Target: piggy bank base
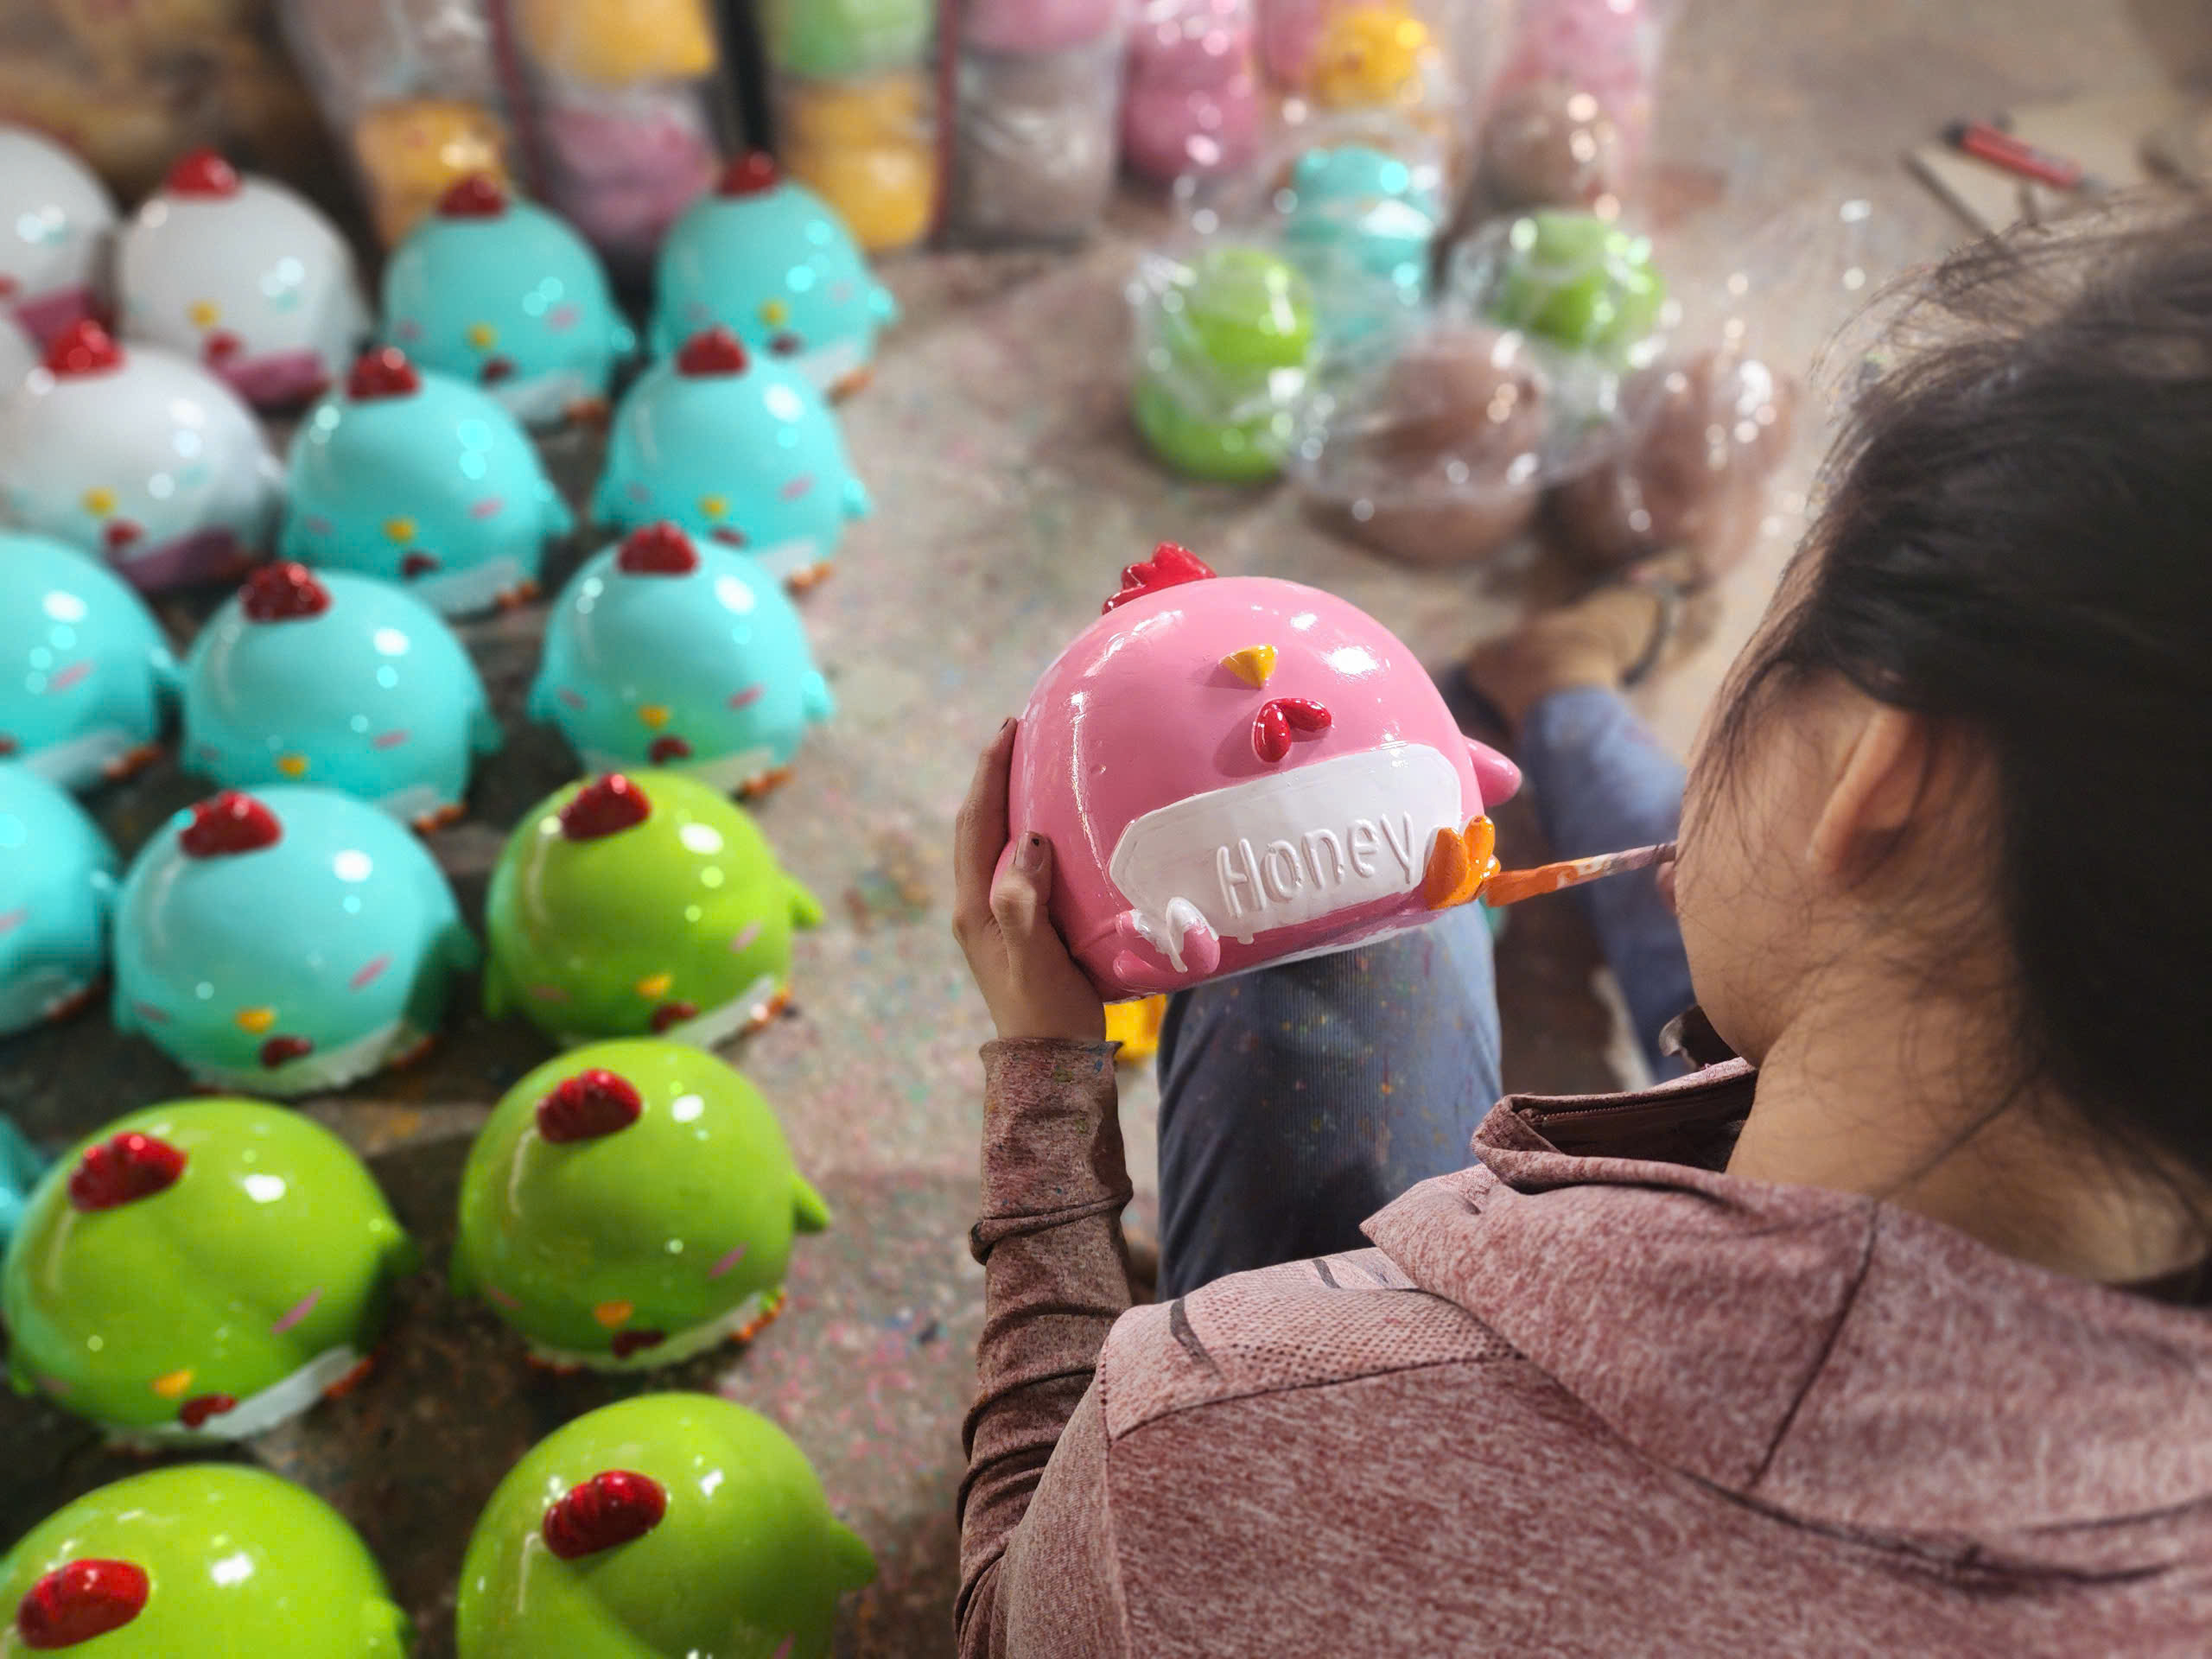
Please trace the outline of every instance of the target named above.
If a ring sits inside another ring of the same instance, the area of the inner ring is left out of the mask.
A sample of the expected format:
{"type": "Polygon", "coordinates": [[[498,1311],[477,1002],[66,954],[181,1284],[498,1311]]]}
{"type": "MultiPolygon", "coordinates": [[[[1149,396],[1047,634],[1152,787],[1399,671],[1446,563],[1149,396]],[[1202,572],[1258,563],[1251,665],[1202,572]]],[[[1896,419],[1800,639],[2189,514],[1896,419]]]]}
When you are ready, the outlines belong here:
{"type": "Polygon", "coordinates": [[[787,1302],[785,1290],[779,1286],[772,1290],[755,1293],[722,1316],[687,1331],[677,1332],[651,1346],[621,1357],[613,1353],[566,1351],[529,1341],[531,1363],[561,1375],[586,1370],[606,1374],[636,1373],[664,1369],[728,1344],[748,1344],[779,1315],[787,1302]]]}
{"type": "Polygon", "coordinates": [[[385,1069],[404,1066],[421,1058],[430,1048],[435,1035],[401,1020],[365,1034],[350,1043],[270,1068],[234,1071],[186,1065],[195,1084],[219,1091],[286,1100],[335,1090],[385,1069]]]}
{"type": "Polygon", "coordinates": [[[1136,425],[1154,454],[1178,472],[1202,480],[1254,484],[1272,479],[1281,472],[1294,442],[1295,423],[1287,408],[1235,420],[1223,420],[1192,409],[1161,381],[1141,378],[1134,390],[1132,410],[1136,425]]]}
{"type": "Polygon", "coordinates": [[[241,1441],[269,1432],[306,1413],[324,1399],[340,1399],[357,1388],[374,1367],[373,1356],[349,1345],[338,1345],[320,1353],[296,1371],[194,1428],[179,1422],[123,1426],[92,1421],[104,1431],[108,1446],[118,1451],[152,1455],[195,1447],[208,1448],[241,1441]]]}

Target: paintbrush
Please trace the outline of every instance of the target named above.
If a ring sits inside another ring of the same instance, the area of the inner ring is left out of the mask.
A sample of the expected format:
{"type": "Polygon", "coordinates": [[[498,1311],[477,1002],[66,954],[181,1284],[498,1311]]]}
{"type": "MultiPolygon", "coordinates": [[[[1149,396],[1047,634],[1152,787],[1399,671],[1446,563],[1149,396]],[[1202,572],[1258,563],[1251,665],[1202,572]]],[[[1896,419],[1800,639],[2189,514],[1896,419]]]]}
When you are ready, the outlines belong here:
{"type": "Polygon", "coordinates": [[[1669,842],[1624,851],[1558,861],[1522,870],[1503,870],[1490,878],[1478,896],[1493,908],[1511,905],[1526,899],[1560,891],[1618,874],[1645,868],[1674,860],[1677,843],[1669,842]]]}

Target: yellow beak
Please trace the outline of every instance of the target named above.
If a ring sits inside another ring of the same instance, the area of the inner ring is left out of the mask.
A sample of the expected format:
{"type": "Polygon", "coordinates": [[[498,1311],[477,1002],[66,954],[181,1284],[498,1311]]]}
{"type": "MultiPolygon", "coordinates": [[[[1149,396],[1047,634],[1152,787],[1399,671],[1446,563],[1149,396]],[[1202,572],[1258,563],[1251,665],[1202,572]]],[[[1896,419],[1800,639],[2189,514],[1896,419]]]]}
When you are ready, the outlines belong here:
{"type": "Polygon", "coordinates": [[[308,767],[308,759],[303,754],[288,753],[278,757],[276,763],[279,770],[287,777],[296,779],[304,776],[308,767]]]}
{"type": "Polygon", "coordinates": [[[1263,644],[1247,647],[1232,652],[1221,659],[1221,664],[1255,689],[1264,687],[1274,671],[1277,657],[1275,646],[1263,644]]]}
{"type": "Polygon", "coordinates": [[[666,724],[670,717],[670,711],[665,706],[655,704],[639,705],[636,711],[639,719],[652,729],[658,730],[666,724]]]}
{"type": "Polygon", "coordinates": [[[264,1006],[242,1009],[234,1015],[234,1023],[250,1033],[259,1034],[269,1030],[275,1024],[276,1014],[275,1008],[264,1006]]]}

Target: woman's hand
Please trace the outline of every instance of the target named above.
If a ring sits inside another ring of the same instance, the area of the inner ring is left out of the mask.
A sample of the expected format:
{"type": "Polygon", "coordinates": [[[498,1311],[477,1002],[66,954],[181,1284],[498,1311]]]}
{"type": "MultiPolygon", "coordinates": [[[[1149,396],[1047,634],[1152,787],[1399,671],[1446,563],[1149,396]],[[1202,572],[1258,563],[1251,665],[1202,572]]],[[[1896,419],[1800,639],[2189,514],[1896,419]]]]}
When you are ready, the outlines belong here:
{"type": "Polygon", "coordinates": [[[956,824],[954,930],[1001,1039],[1058,1039],[1090,1042],[1104,1040],[1103,1001],[1068,952],[1046,908],[1053,880],[1052,849],[1041,836],[1025,835],[1002,874],[994,876],[1008,838],[1008,781],[1016,721],[1009,718],[983,753],[956,824]]]}

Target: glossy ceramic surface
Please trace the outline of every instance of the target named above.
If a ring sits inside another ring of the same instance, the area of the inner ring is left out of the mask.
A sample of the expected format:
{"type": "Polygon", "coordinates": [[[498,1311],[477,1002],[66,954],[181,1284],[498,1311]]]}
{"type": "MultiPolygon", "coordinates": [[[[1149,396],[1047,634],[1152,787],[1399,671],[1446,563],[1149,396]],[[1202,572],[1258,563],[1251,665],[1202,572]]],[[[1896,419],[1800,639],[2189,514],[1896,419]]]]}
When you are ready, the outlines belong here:
{"type": "Polygon", "coordinates": [[[646,1039],[592,1044],[535,1070],[504,1096],[475,1142],[463,1179],[452,1275],[457,1294],[480,1295],[549,1362],[634,1370],[664,1365],[756,1330],[778,1311],[795,1231],[817,1232],[829,1224],[828,1208],[797,1171],[776,1118],[756,1090],[721,1060],[683,1043],[646,1039]]]}
{"type": "Polygon", "coordinates": [[[0,303],[41,346],[93,311],[103,260],[118,214],[105,188],[88,167],[66,149],[24,128],[0,122],[0,303]]]}
{"type": "Polygon", "coordinates": [[[836,553],[848,524],[870,515],[873,503],[853,467],[836,416],[806,379],[774,356],[740,347],[726,334],[699,336],[640,375],[621,400],[609,435],[606,465],[592,501],[594,521],[619,531],[666,520],[703,539],[744,552],[773,579],[804,581],[820,575],[836,553]]]}
{"type": "Polygon", "coordinates": [[[1166,549],[1127,572],[1118,601],[1046,670],[1023,715],[1014,753],[1009,821],[1014,836],[1041,832],[1055,848],[1054,917],[1079,963],[1109,1001],[1173,989],[1274,961],[1337,950],[1421,924],[1433,914],[1423,887],[1441,837],[1457,842],[1516,778],[1511,766],[1463,738],[1421,663],[1373,619],[1326,593],[1271,578],[1216,578],[1179,550],[1166,549]]]}
{"type": "Polygon", "coordinates": [[[65,333],[49,350],[43,366],[0,399],[0,502],[12,523],[104,556],[135,586],[146,591],[237,576],[264,547],[274,527],[283,472],[247,407],[226,384],[190,361],[154,346],[117,346],[95,323],[80,322],[65,333]]]}
{"type": "Polygon", "coordinates": [[[411,365],[388,348],[363,359],[344,390],[318,406],[296,432],[290,452],[290,485],[280,544],[283,556],[320,568],[349,571],[396,583],[443,615],[477,613],[534,593],[544,544],[571,531],[574,518],[518,419],[492,397],[473,385],[411,365]]]}
{"type": "Polygon", "coordinates": [[[832,1516],[818,1481],[800,1450],[767,1419],[715,1396],[668,1392],[619,1402],[581,1417],[539,1443],[501,1483],[480,1521],[462,1567],[456,1622],[461,1659],[820,1659],[830,1652],[837,1598],[873,1580],[876,1567],[867,1546],[832,1516]],[[614,1502],[569,1503],[571,1493],[594,1481],[614,1502]],[[600,1526],[580,1525],[584,1507],[601,1512],[600,1526]],[[608,1475],[639,1476],[640,1482],[607,1483],[608,1475]]]}
{"type": "Polygon", "coordinates": [[[176,816],[139,851],[124,881],[118,912],[114,1020],[119,1030],[142,1034],[203,1084],[283,1098],[338,1087],[409,1053],[436,1030],[455,977],[474,967],[478,952],[437,864],[410,831],[368,804],[327,789],[283,785],[243,798],[220,796],[176,816]],[[278,833],[268,841],[264,817],[278,833]]]}
{"type": "Polygon", "coordinates": [[[898,308],[889,290],[875,279],[851,233],[819,195],[778,175],[766,156],[753,156],[732,164],[715,193],[700,199],[671,229],[658,257],[651,339],[655,353],[666,356],[704,327],[727,327],[754,353],[785,359],[824,392],[834,392],[861,377],[873,359],[877,334],[897,320],[898,308]]]}
{"type": "Polygon", "coordinates": [[[1305,391],[1315,341],[1317,312],[1312,289],[1303,274],[1282,258],[1257,247],[1227,245],[1207,248],[1141,302],[1138,321],[1140,354],[1132,392],[1137,427],[1159,456],[1178,470],[1204,479],[1240,482],[1265,480],[1279,471],[1295,436],[1295,409],[1305,391]]]}
{"type": "Polygon", "coordinates": [[[783,73],[807,79],[847,79],[921,61],[936,22],[935,0],[767,0],[761,15],[772,63],[783,73]]]}
{"type": "Polygon", "coordinates": [[[0,762],[0,1038],[21,1031],[82,1003],[105,970],[119,863],[116,852],[93,822],[63,790],[19,763],[0,762]]]}
{"type": "Polygon", "coordinates": [[[662,1034],[709,1046],[772,1015],[790,980],[792,932],[818,924],[823,914],[814,897],[783,870],[752,817],[709,786],[676,773],[646,770],[626,774],[620,791],[603,779],[564,787],[525,814],[495,867],[486,903],[491,956],[484,985],[488,1013],[521,1012],[556,1040],[662,1034]],[[635,796],[634,802],[608,802],[609,793],[635,796]]]}
{"type": "Polygon", "coordinates": [[[418,223],[386,263],[382,283],[382,332],[423,366],[484,387],[512,413],[532,427],[556,425],[605,398],[613,368],[635,348],[635,335],[615,306],[604,268],[589,245],[561,219],[485,180],[474,178],[449,190],[436,213],[418,223]]]}
{"type": "Polygon", "coordinates": [[[466,647],[432,610],[397,586],[364,577],[283,563],[264,568],[210,620],[194,643],[185,670],[181,757],[186,767],[222,786],[245,788],[298,781],[337,789],[373,803],[402,821],[427,827],[459,812],[475,757],[497,750],[500,733],[466,647]]]}
{"type": "Polygon", "coordinates": [[[589,773],[650,765],[687,773],[725,792],[758,793],[787,769],[809,728],[834,712],[834,700],[813,660],[798,612],[760,562],[663,524],[634,533],[626,544],[604,550],[578,569],[556,601],[547,624],[542,663],[529,702],[532,717],[558,726],[589,773]]]}
{"type": "Polygon", "coordinates": [[[1435,187],[1398,156],[1361,144],[1308,150],[1294,168],[1282,233],[1287,250],[1320,293],[1330,333],[1338,340],[1356,337],[1420,307],[1427,299],[1432,244],[1446,221],[1446,207],[1435,187]]]}
{"type": "Polygon", "coordinates": [[[1586,213],[1543,209],[1514,220],[1506,232],[1495,279],[1483,299],[1484,311],[1492,320],[1616,363],[1628,359],[1659,324],[1667,304],[1667,284],[1654,264],[1650,240],[1586,213]]]}
{"type": "Polygon", "coordinates": [[[353,1381],[383,1332],[393,1281],[416,1265],[415,1252],[365,1165],[332,1133],[294,1110],[244,1099],[197,1099],[152,1106],[109,1123],[57,1162],[34,1192],[0,1274],[0,1305],[10,1335],[10,1368],[16,1384],[131,1440],[221,1440],[257,1434],[312,1406],[326,1391],[353,1381]]]}
{"type": "Polygon", "coordinates": [[[161,735],[168,703],[176,690],[177,669],[162,630],[138,595],[107,567],[78,550],[44,536],[0,532],[0,760],[13,759],[66,789],[84,790],[133,769],[161,735]]]}
{"type": "Polygon", "coordinates": [[[122,333],[199,361],[257,407],[292,407],[321,393],[341,372],[368,332],[370,315],[350,248],[335,227],[302,196],[273,180],[238,174],[212,152],[200,150],[179,160],[163,188],[142,204],[117,237],[117,278],[122,333]]]}
{"type": "Polygon", "coordinates": [[[410,1622],[393,1601],[369,1550],[336,1511],[304,1490],[252,1466],[200,1463],[154,1471],[104,1486],[57,1511],[21,1540],[0,1564],[0,1605],[11,1621],[0,1628],[0,1655],[10,1659],[56,1643],[27,1641],[22,1604],[34,1596],[59,1616],[92,1621],[86,1628],[104,1631],[76,1648],[90,1659],[217,1659],[217,1656],[285,1655],[287,1659],[404,1659],[410,1646],[410,1622]],[[73,1563],[118,1563],[125,1572],[94,1578],[73,1563]],[[143,1595],[113,1595],[119,1584],[143,1595]]]}

